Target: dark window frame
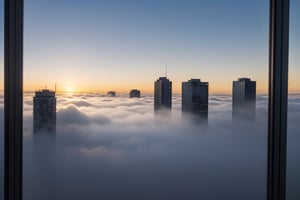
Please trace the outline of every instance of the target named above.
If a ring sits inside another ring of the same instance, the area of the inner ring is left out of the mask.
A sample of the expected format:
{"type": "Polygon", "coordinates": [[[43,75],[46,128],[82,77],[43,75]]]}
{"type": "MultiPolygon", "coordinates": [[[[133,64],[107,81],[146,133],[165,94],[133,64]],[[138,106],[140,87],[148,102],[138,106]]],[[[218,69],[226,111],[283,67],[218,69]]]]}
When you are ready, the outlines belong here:
{"type": "MultiPolygon", "coordinates": [[[[267,200],[285,200],[286,180],[286,149],[287,127],[288,69],[289,21],[289,0],[270,0],[270,19],[269,64],[269,99],[268,132],[268,153],[267,186],[267,200]]],[[[23,111],[23,15],[24,5],[23,0],[5,0],[4,47],[4,139],[5,142],[4,147],[4,200],[22,200],[22,167],[23,145],[22,143],[23,111]]]]}
{"type": "Polygon", "coordinates": [[[288,69],[289,47],[289,12],[290,0],[270,0],[270,12],[269,61],[269,99],[268,122],[268,157],[267,180],[267,200],[284,200],[286,197],[286,164],[287,142],[287,113],[288,91],[288,69]]]}
{"type": "Polygon", "coordinates": [[[23,0],[5,0],[4,5],[4,81],[4,200],[22,200],[22,175],[23,139],[22,135],[23,123],[23,7],[23,0]]]}

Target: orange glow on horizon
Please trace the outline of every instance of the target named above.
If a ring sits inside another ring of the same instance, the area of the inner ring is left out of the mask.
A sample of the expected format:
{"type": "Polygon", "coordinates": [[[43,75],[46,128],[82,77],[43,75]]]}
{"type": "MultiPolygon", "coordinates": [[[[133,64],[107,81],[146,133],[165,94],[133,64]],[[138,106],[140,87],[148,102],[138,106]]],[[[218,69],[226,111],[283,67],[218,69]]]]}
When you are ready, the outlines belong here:
{"type": "MultiPolygon", "coordinates": [[[[83,79],[85,80],[76,81],[75,78],[69,77],[70,81],[61,80],[49,81],[42,82],[41,80],[36,80],[24,81],[24,91],[31,91],[31,92],[42,89],[46,87],[51,90],[55,90],[55,84],[57,87],[57,92],[68,93],[98,93],[105,94],[109,91],[113,91],[124,94],[129,93],[130,90],[135,89],[140,90],[142,94],[154,94],[154,81],[157,79],[153,78],[145,77],[145,79],[134,80],[130,80],[124,79],[117,81],[91,80],[83,79]]],[[[232,81],[227,79],[233,79],[235,78],[221,79],[216,76],[214,80],[208,79],[209,80],[203,79],[209,82],[209,94],[232,94],[232,81]]],[[[257,84],[257,93],[260,94],[264,93],[268,93],[268,79],[261,78],[253,78],[257,84]]],[[[172,94],[180,94],[181,92],[182,79],[186,78],[169,78],[172,82],[172,94]]],[[[294,78],[289,80],[289,93],[300,93],[300,82],[294,78]]],[[[4,84],[0,82],[0,86],[4,84]]]]}
{"type": "MultiPolygon", "coordinates": [[[[154,85],[140,85],[140,87],[136,87],[131,84],[115,85],[102,85],[102,87],[97,87],[90,85],[85,85],[70,83],[65,84],[58,84],[57,88],[57,92],[66,93],[98,93],[105,94],[109,91],[114,91],[117,93],[129,93],[130,90],[135,89],[140,90],[142,94],[154,94],[154,85]]],[[[209,94],[232,94],[232,83],[230,82],[226,84],[215,84],[209,83],[209,94]]],[[[28,84],[24,86],[24,91],[35,91],[40,89],[44,89],[46,86],[42,87],[42,84],[28,84]]],[[[181,82],[173,82],[173,86],[172,91],[173,94],[181,94],[181,82]]],[[[267,93],[268,91],[267,85],[257,85],[257,93],[267,93]]],[[[296,92],[300,90],[295,87],[289,89],[291,91],[296,92]]],[[[51,90],[55,90],[55,86],[51,87],[46,87],[51,90]]]]}

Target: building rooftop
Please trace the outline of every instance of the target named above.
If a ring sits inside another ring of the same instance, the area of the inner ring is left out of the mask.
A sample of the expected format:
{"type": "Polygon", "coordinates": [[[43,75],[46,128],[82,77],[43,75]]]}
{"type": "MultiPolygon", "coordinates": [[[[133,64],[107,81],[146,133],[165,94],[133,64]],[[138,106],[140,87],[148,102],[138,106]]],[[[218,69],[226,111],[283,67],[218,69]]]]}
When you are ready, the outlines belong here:
{"type": "Polygon", "coordinates": [[[133,89],[129,92],[139,92],[141,90],[135,89],[133,89]]]}
{"type": "Polygon", "coordinates": [[[238,78],[238,81],[251,81],[251,79],[250,78],[242,77],[243,78],[238,78]]]}
{"type": "Polygon", "coordinates": [[[55,91],[52,91],[48,89],[42,89],[44,90],[35,91],[35,96],[38,97],[55,97],[55,91]]]}
{"type": "Polygon", "coordinates": [[[107,94],[107,96],[111,97],[115,97],[116,96],[116,92],[114,91],[108,91],[107,94]]]}
{"type": "Polygon", "coordinates": [[[193,78],[187,81],[187,82],[192,84],[195,85],[208,85],[208,82],[201,82],[201,79],[193,79],[193,78]]]}
{"type": "Polygon", "coordinates": [[[157,81],[162,80],[170,80],[166,77],[159,77],[159,79],[157,79],[157,81]]]}

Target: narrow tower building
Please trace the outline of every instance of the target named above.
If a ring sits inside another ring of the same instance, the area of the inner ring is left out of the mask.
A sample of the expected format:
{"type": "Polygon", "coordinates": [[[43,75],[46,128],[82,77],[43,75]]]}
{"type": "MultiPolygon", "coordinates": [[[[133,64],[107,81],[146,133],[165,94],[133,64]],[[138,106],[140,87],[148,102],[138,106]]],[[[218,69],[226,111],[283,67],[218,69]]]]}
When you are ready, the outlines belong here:
{"type": "Polygon", "coordinates": [[[43,89],[45,90],[35,92],[35,96],[33,98],[33,122],[34,122],[33,126],[34,133],[44,132],[47,133],[55,133],[56,131],[56,101],[55,92],[47,89],[43,89]]]}
{"type": "Polygon", "coordinates": [[[184,115],[186,114],[190,114],[190,116],[194,118],[198,122],[207,121],[208,117],[208,105],[209,87],[209,83],[207,82],[203,82],[202,83],[200,79],[192,79],[186,82],[182,82],[182,107],[183,117],[188,115],[184,115]]]}
{"type": "Polygon", "coordinates": [[[155,81],[154,86],[154,109],[155,111],[162,110],[170,110],[172,106],[172,82],[168,79],[165,77],[160,77],[159,79],[155,81]]]}
{"type": "Polygon", "coordinates": [[[140,98],[140,90],[134,89],[130,91],[129,96],[131,98],[140,98]]]}
{"type": "Polygon", "coordinates": [[[251,80],[250,78],[239,78],[238,81],[233,81],[233,85],[232,104],[232,115],[233,119],[244,119],[253,120],[255,119],[256,111],[256,82],[251,80]]]}

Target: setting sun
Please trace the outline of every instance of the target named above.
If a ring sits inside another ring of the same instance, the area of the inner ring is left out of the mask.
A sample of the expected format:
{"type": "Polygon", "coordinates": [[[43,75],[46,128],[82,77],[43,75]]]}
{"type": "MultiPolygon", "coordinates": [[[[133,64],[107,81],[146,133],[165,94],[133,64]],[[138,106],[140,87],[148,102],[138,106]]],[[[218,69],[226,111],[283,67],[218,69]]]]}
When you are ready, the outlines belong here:
{"type": "Polygon", "coordinates": [[[71,86],[67,87],[65,91],[68,93],[73,93],[74,91],[73,87],[69,87],[71,86]]]}

